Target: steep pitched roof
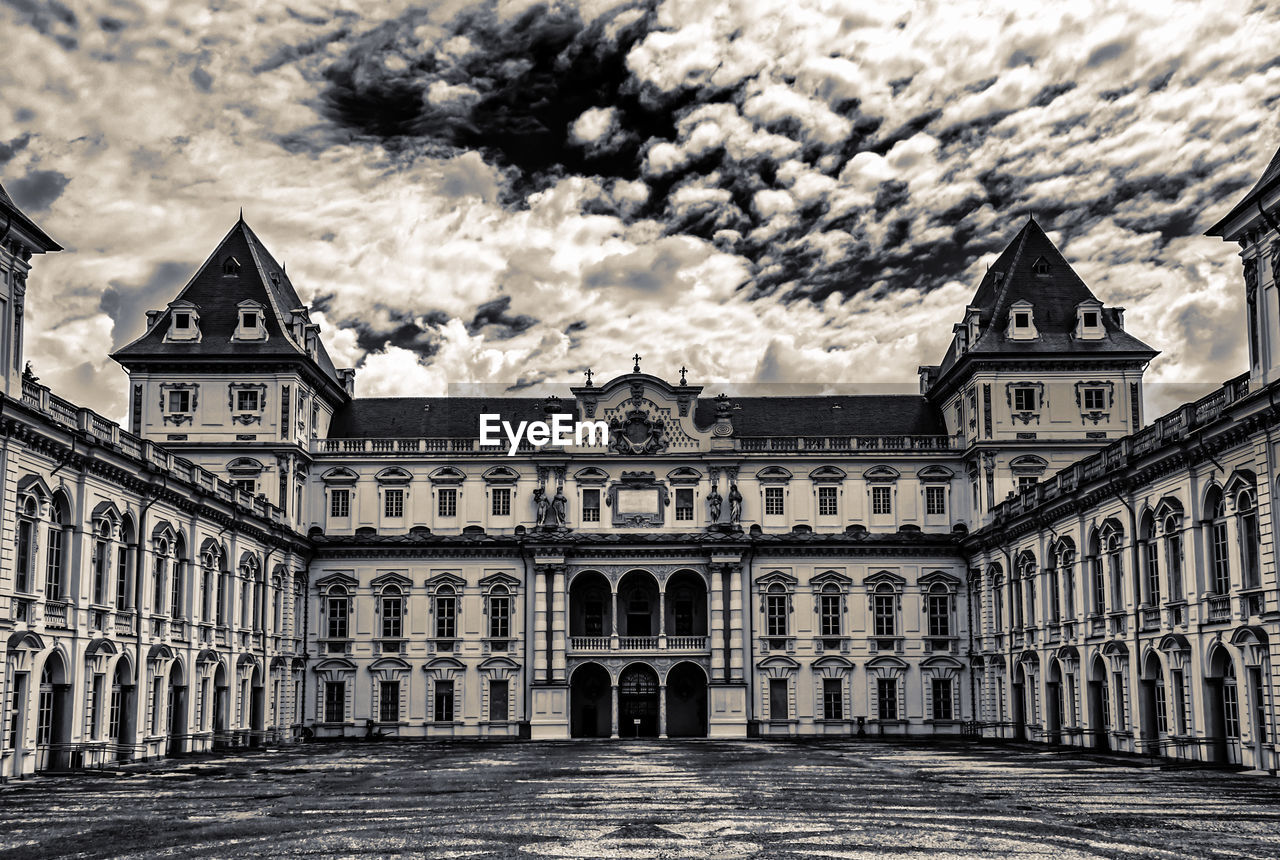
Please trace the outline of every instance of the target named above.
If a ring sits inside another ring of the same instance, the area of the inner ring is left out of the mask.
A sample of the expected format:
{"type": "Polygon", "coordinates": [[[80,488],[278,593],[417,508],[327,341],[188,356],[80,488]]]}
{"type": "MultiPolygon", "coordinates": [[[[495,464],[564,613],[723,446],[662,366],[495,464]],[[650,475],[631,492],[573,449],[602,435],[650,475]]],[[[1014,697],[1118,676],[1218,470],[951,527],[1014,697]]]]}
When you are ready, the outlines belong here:
{"type": "MultiPolygon", "coordinates": [[[[334,413],[329,430],[329,438],[478,438],[481,413],[499,413],[504,421],[544,420],[544,398],[511,397],[375,397],[353,399],[334,413]]],[[[574,401],[569,399],[562,402],[563,412],[574,412],[574,401]]]]}
{"type": "Polygon", "coordinates": [[[1245,210],[1256,205],[1261,198],[1276,185],[1280,185],[1280,149],[1278,149],[1259,179],[1248,193],[1222,218],[1207,231],[1205,235],[1216,236],[1223,236],[1227,223],[1233,220],[1245,210]]]}
{"type": "MultiPolygon", "coordinates": [[[[1156,351],[1121,329],[1119,312],[1114,309],[1103,310],[1103,319],[1106,335],[1098,340],[1083,340],[1072,337],[1076,324],[1076,308],[1084,301],[1099,301],[1034,219],[1030,218],[985,274],[970,304],[978,309],[980,335],[964,354],[1072,354],[1127,353],[1155,357],[1156,351]],[[1032,304],[1038,338],[1027,341],[1010,339],[1006,335],[1012,305],[1024,300],[1032,304]]],[[[942,378],[959,359],[957,339],[953,338],[939,370],[938,378],[942,378]]]]}
{"type": "Polygon", "coordinates": [[[199,312],[201,337],[199,342],[165,342],[171,310],[166,310],[142,336],[114,353],[111,357],[126,366],[157,359],[196,358],[242,358],[285,357],[306,362],[337,387],[343,387],[332,361],[318,338],[314,360],[308,356],[304,345],[293,340],[285,315],[304,306],[284,269],[274,258],[245,221],[241,217],[174,300],[195,303],[199,312]],[[265,307],[264,322],[268,336],[265,341],[230,341],[238,325],[239,303],[252,300],[265,307]],[[235,274],[223,274],[223,263],[234,257],[240,268],[235,274]]]}
{"type": "Polygon", "coordinates": [[[42,230],[24,213],[17,206],[1,184],[0,186],[0,222],[6,226],[0,226],[0,234],[4,233],[8,227],[15,226],[24,231],[35,244],[31,249],[36,252],[53,252],[64,250],[42,230]]]}

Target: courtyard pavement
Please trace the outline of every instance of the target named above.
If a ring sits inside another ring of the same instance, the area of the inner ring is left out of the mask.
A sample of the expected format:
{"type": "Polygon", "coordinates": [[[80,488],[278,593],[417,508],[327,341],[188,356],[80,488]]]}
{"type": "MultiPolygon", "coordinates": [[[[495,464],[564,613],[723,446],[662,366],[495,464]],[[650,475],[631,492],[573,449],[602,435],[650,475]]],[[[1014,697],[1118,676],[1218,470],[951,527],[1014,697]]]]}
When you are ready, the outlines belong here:
{"type": "Polygon", "coordinates": [[[155,768],[39,778],[0,785],[0,857],[285,857],[620,858],[890,858],[985,857],[1046,858],[1113,857],[1280,857],[1280,779],[1018,748],[855,742],[672,742],[492,743],[352,743],[193,759],[155,768]]]}

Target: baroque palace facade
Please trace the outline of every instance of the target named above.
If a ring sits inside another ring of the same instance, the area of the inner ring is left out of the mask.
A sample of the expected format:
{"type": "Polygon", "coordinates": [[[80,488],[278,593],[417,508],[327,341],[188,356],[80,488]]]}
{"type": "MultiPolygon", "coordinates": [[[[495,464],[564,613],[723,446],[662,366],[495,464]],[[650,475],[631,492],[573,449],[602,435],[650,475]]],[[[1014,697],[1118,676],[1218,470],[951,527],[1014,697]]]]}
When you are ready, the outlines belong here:
{"type": "Polygon", "coordinates": [[[1251,369],[1206,397],[1147,423],[1142,413],[1142,373],[1156,352],[1125,330],[1122,310],[1102,305],[1033,220],[1024,225],[983,278],[940,365],[921,368],[919,395],[725,397],[639,370],[542,398],[354,398],[354,371],[335,368],[287,274],[242,218],[165,309],[148,312],[145,334],[113,355],[130,375],[130,430],[59,398],[22,369],[23,304],[32,256],[61,249],[0,190],[0,452],[3,510],[0,526],[0,776],[306,738],[983,735],[1276,769],[1278,597],[1272,522],[1280,409],[1280,224],[1280,152],[1255,187],[1211,232],[1242,249],[1251,369]],[[610,427],[609,444],[483,443],[482,414],[514,423],[565,416],[610,427]]]}

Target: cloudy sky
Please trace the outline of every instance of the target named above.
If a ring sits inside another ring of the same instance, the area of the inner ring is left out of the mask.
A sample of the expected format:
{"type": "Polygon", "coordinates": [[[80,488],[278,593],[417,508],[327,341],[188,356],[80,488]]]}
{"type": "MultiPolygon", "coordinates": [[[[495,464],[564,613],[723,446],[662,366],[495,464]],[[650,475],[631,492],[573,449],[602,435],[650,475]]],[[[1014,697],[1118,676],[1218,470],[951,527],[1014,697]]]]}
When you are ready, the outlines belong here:
{"type": "Polygon", "coordinates": [[[44,383],[117,419],[124,414],[124,376],[105,354],[141,333],[145,309],[165,306],[235,220],[239,208],[318,310],[336,363],[359,367],[358,394],[442,394],[455,382],[575,383],[588,365],[604,378],[627,370],[637,349],[645,370],[673,379],[683,363],[692,382],[914,383],[916,365],[937,362],[984,268],[1033,212],[1103,301],[1128,308],[1126,328],[1163,352],[1148,373],[1160,409],[1196,382],[1222,380],[1245,369],[1239,260],[1228,245],[1201,235],[1257,177],[1280,141],[1280,10],[1263,2],[907,2],[851,0],[584,0],[557,4],[303,0],[289,5],[228,0],[0,0],[0,182],[68,250],[38,262],[31,286],[28,353],[44,383]]]}

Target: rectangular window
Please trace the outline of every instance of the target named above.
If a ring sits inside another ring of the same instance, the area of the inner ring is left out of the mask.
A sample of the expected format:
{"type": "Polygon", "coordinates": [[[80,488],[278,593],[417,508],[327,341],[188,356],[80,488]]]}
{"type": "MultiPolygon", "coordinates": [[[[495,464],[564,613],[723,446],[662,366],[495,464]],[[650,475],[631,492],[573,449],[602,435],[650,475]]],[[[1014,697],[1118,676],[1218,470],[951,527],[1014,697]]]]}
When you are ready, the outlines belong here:
{"type": "Polygon", "coordinates": [[[694,518],[694,497],[692,488],[677,488],[675,494],[675,517],[676,521],[692,521],[694,518]]]}
{"type": "Polygon", "coordinates": [[[336,639],[343,639],[348,637],[348,603],[346,597],[332,596],[327,598],[326,628],[327,638],[336,639]]]}
{"type": "Polygon", "coordinates": [[[491,596],[489,603],[490,612],[489,617],[489,637],[494,638],[508,638],[510,634],[510,599],[506,596],[491,596]]]}
{"type": "Polygon", "coordinates": [[[1035,487],[1038,482],[1038,478],[1035,476],[1028,476],[1024,475],[1018,477],[1017,484],[1019,492],[1035,487]]]}
{"type": "Polygon", "coordinates": [[[1182,569],[1183,560],[1182,555],[1182,541],[1179,534],[1171,534],[1166,540],[1166,565],[1168,569],[1169,599],[1173,601],[1181,601],[1184,596],[1183,592],[1182,569]]]}
{"type": "Polygon", "coordinates": [[[928,613],[929,635],[935,637],[947,637],[951,635],[949,621],[950,613],[949,609],[950,597],[946,594],[929,594],[928,599],[928,613]]]}
{"type": "Polygon", "coordinates": [[[16,560],[15,587],[18,592],[27,592],[30,588],[32,552],[32,546],[34,531],[34,523],[26,519],[19,519],[16,560]]]}
{"type": "Polygon", "coordinates": [[[88,734],[92,740],[98,740],[100,736],[101,711],[105,678],[103,674],[94,674],[93,678],[86,719],[88,727],[88,734]]]}
{"type": "Polygon", "coordinates": [[[1154,684],[1155,709],[1157,729],[1159,734],[1168,734],[1168,725],[1167,702],[1165,685],[1162,678],[1157,678],[1154,684]]]}
{"type": "Polygon", "coordinates": [[[492,496],[492,515],[496,517],[509,517],[511,514],[511,489],[508,487],[496,487],[491,490],[492,496]]]}
{"type": "Polygon", "coordinates": [[[881,637],[891,637],[896,635],[896,617],[895,596],[891,594],[876,594],[873,599],[874,621],[874,635],[881,637]]]}
{"type": "Polygon", "coordinates": [[[843,680],[827,678],[823,681],[822,691],[823,701],[823,714],[825,720],[844,720],[843,698],[843,680]]]}
{"type": "Polygon", "coordinates": [[[174,562],[173,575],[170,591],[170,617],[176,620],[183,618],[184,584],[186,567],[183,561],[179,560],[174,562]]]}
{"type": "Polygon", "coordinates": [[[109,574],[109,551],[108,544],[104,541],[96,541],[94,545],[94,551],[92,559],[93,569],[93,602],[100,605],[105,604],[107,597],[107,581],[109,574]]]}
{"type": "Polygon", "coordinates": [[[439,722],[452,722],[454,718],[454,685],[452,680],[437,680],[435,684],[434,697],[434,721],[439,722]]]}
{"type": "Polygon", "coordinates": [[[111,690],[107,724],[108,738],[114,741],[120,739],[122,694],[121,688],[117,685],[113,685],[111,690]]]}
{"type": "Polygon", "coordinates": [[[1101,558],[1095,556],[1088,559],[1093,571],[1093,594],[1094,604],[1092,608],[1094,614],[1100,615],[1105,612],[1105,578],[1103,564],[1101,558]]]}
{"type": "Polygon", "coordinates": [[[1239,711],[1237,685],[1233,682],[1229,682],[1222,685],[1222,691],[1224,719],[1224,732],[1229,739],[1238,740],[1240,736],[1239,711]]]}
{"type": "Polygon", "coordinates": [[[932,720],[954,720],[953,697],[953,685],[951,679],[934,678],[931,685],[932,699],[932,720]]]}
{"type": "Polygon", "coordinates": [[[345,681],[330,681],[325,683],[324,698],[324,718],[326,723],[340,723],[345,721],[345,681]]]}
{"type": "Polygon", "coordinates": [[[1012,392],[1013,396],[1013,407],[1015,412],[1033,412],[1037,410],[1037,405],[1036,389],[1028,386],[1022,387],[1015,387],[1012,392]]]}
{"type": "Polygon", "coordinates": [[[597,489],[584,489],[582,492],[582,518],[583,522],[599,522],[600,518],[600,491],[597,489]]]}
{"type": "Polygon", "coordinates": [[[436,598],[436,617],[435,634],[436,638],[450,639],[456,637],[456,605],[454,596],[441,596],[436,598]]]}
{"type": "Polygon", "coordinates": [[[1148,603],[1152,606],[1158,606],[1161,602],[1158,551],[1158,545],[1155,540],[1144,543],[1146,568],[1148,583],[1148,603]]]}
{"type": "Polygon", "coordinates": [[[769,680],[769,719],[774,720],[786,720],[789,716],[789,685],[786,679],[773,678],[769,680]]]}
{"type": "Polygon", "coordinates": [[[118,610],[128,609],[129,592],[128,587],[128,571],[129,551],[126,545],[122,545],[117,548],[117,573],[116,606],[118,610]]]}
{"type": "Polygon", "coordinates": [[[1098,313],[1094,311],[1085,311],[1083,314],[1083,326],[1086,328],[1096,328],[1098,325],[1098,313]]]}
{"type": "Polygon", "coordinates": [[[252,478],[233,479],[232,483],[236,488],[250,495],[255,495],[257,490],[257,481],[252,478]]]}
{"type": "Polygon", "coordinates": [[[398,594],[387,594],[382,597],[382,627],[381,634],[383,638],[401,638],[403,631],[403,597],[398,594]]]}
{"type": "Polygon", "coordinates": [[[191,393],[187,390],[170,390],[168,393],[168,407],[167,411],[171,413],[187,413],[191,411],[191,393]]]}
{"type": "Polygon", "coordinates": [[[256,329],[258,325],[258,315],[254,312],[242,312],[241,321],[242,327],[248,329],[256,329]]]}
{"type": "Polygon", "coordinates": [[[398,519],[404,517],[404,490],[400,488],[389,488],[384,490],[384,516],[389,519],[398,519]]]}
{"type": "Polygon", "coordinates": [[[785,637],[787,633],[787,598],[785,594],[771,594],[766,596],[766,635],[770,637],[785,637]]]}
{"type": "Polygon", "coordinates": [[[784,487],[765,487],[764,505],[766,516],[782,516],[784,513],[784,487]]]}
{"type": "Polygon", "coordinates": [[[346,518],[350,516],[350,490],[343,488],[338,489],[332,489],[330,492],[330,518],[346,518]]]}
{"type": "Polygon", "coordinates": [[[46,583],[45,596],[47,600],[58,600],[62,595],[62,579],[64,546],[64,533],[61,527],[52,524],[47,531],[46,583]]]}
{"type": "Polygon", "coordinates": [[[872,493],[872,511],[873,515],[892,515],[892,497],[891,488],[887,486],[874,486],[871,491],[872,493]]]}
{"type": "Polygon", "coordinates": [[[925,489],[925,499],[926,515],[931,516],[946,516],[946,488],[942,486],[927,486],[925,489]]]}
{"type": "Polygon", "coordinates": [[[398,722],[400,714],[400,682],[396,680],[382,680],[379,686],[379,721],[386,723],[398,722]]]}
{"type": "Polygon", "coordinates": [[[161,734],[163,723],[163,704],[165,700],[165,687],[163,678],[157,677],[153,682],[151,709],[151,735],[156,736],[161,734]]]}
{"type": "Polygon", "coordinates": [[[236,393],[236,411],[244,412],[248,411],[253,412],[259,411],[259,392],[255,389],[238,389],[236,393]]]}
{"type": "Polygon", "coordinates": [[[1185,703],[1185,690],[1184,671],[1176,668],[1172,673],[1172,694],[1176,729],[1178,735],[1185,735],[1187,731],[1187,725],[1185,703]]]}
{"type": "Polygon", "coordinates": [[[490,722],[503,722],[509,719],[509,681],[493,679],[489,683],[489,713],[488,717],[490,722]]]}
{"type": "Polygon", "coordinates": [[[820,632],[823,637],[837,637],[841,635],[841,608],[840,604],[841,596],[837,594],[821,594],[820,599],[820,632]]]}
{"type": "Polygon", "coordinates": [[[1212,546],[1213,580],[1213,593],[1218,594],[1227,594],[1230,589],[1230,576],[1228,546],[1228,528],[1225,520],[1220,520],[1213,523],[1211,532],[1212,546]]]}
{"type": "Polygon", "coordinates": [[[834,517],[838,516],[838,488],[834,486],[820,486],[818,489],[818,515],[822,517],[834,517]]]}
{"type": "Polygon", "coordinates": [[[1101,411],[1107,408],[1106,403],[1106,393],[1105,389],[1099,388],[1085,388],[1082,391],[1083,410],[1088,411],[1101,411]]]}
{"type": "Polygon", "coordinates": [[[898,720],[898,694],[896,678],[877,678],[877,715],[879,720],[898,720]]]}
{"type": "Polygon", "coordinates": [[[456,488],[442,488],[438,490],[438,516],[442,518],[451,518],[456,517],[457,511],[457,492],[456,488]]]}
{"type": "Polygon", "coordinates": [[[175,323],[175,327],[181,329],[186,329],[190,328],[191,314],[184,312],[179,312],[174,314],[175,323]]]}

